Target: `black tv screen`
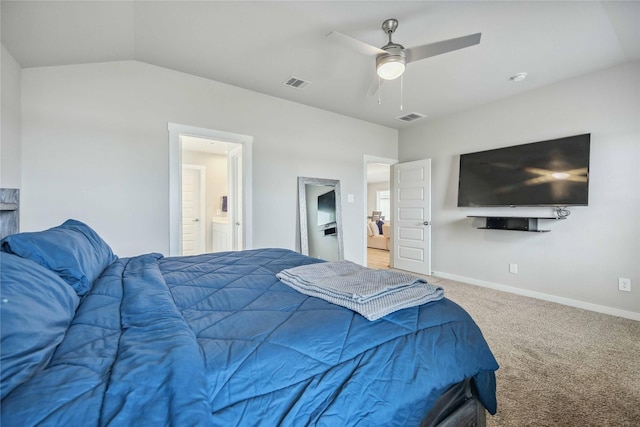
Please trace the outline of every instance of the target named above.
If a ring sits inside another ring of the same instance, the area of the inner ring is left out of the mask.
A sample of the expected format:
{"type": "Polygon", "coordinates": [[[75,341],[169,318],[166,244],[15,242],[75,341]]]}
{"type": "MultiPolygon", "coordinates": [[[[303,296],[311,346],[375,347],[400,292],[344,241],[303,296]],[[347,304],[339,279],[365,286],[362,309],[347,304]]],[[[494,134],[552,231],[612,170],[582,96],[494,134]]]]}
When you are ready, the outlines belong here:
{"type": "Polygon", "coordinates": [[[574,136],[460,155],[458,207],[489,206],[588,206],[588,190],[590,143],[590,133],[574,136]]]}
{"type": "Polygon", "coordinates": [[[327,224],[336,223],[336,194],[334,189],[324,194],[318,196],[318,209],[317,213],[318,221],[318,226],[322,226],[327,224]]]}

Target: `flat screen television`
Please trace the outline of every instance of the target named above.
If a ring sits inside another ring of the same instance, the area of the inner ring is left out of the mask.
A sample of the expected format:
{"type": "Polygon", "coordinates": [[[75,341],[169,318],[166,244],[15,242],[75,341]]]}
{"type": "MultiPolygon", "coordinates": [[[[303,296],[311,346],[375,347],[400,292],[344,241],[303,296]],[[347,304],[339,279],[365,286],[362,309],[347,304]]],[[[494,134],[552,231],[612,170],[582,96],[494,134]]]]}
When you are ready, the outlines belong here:
{"type": "Polygon", "coordinates": [[[334,189],[328,192],[318,196],[317,225],[322,226],[336,222],[336,194],[334,189]]]}
{"type": "Polygon", "coordinates": [[[588,206],[589,163],[590,155],[590,133],[568,137],[478,152],[464,154],[460,156],[458,199],[458,207],[491,206],[588,206]]]}

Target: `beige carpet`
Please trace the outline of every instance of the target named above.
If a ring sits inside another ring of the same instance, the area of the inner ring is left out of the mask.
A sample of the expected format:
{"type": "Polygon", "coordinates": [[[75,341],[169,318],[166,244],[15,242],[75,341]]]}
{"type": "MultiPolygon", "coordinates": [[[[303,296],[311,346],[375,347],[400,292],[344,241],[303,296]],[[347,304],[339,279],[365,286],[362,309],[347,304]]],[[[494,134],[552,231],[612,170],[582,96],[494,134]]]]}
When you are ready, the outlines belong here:
{"type": "Polygon", "coordinates": [[[488,427],[556,426],[640,426],[640,322],[615,317],[430,276],[429,282],[444,287],[446,296],[466,309],[477,322],[501,367],[497,372],[498,414],[487,419],[488,427]]]}

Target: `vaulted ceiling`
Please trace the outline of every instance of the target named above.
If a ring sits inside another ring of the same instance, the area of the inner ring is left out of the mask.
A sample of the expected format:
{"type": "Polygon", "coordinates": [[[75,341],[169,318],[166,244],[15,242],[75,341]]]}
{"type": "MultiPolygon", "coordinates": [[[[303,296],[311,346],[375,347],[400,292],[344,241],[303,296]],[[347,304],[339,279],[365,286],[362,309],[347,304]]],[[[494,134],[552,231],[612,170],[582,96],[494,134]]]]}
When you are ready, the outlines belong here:
{"type": "Polygon", "coordinates": [[[23,68],[128,60],[140,61],[210,79],[394,128],[409,126],[396,118],[414,112],[427,116],[419,122],[468,109],[529,90],[640,58],[640,2],[630,1],[316,1],[279,2],[261,1],[3,1],[1,5],[1,41],[23,68]],[[478,45],[409,64],[401,83],[399,79],[383,83],[378,95],[366,95],[375,76],[375,58],[366,56],[326,36],[334,30],[379,48],[387,42],[380,24],[387,18],[395,18],[400,22],[393,41],[410,47],[480,32],[483,37],[478,45]],[[292,76],[312,83],[303,90],[282,85],[292,76]],[[513,82],[509,77],[521,72],[529,73],[525,81],[513,82]]]}

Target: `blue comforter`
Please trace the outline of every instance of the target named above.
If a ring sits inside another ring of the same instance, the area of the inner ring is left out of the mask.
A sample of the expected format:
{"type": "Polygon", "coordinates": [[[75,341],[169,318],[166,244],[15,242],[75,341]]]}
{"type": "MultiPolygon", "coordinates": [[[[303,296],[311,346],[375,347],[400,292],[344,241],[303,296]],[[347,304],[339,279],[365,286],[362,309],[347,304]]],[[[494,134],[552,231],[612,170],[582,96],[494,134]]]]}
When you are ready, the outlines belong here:
{"type": "Polygon", "coordinates": [[[155,254],[116,260],[101,275],[77,308],[76,315],[46,368],[10,392],[2,402],[1,426],[57,425],[74,426],[125,425],[223,426],[250,425],[279,426],[417,425],[447,386],[473,376],[482,402],[492,414],[496,411],[494,370],[498,367],[476,324],[462,308],[446,299],[399,311],[372,322],[347,309],[299,293],[279,281],[274,275],[283,269],[319,261],[284,249],[262,249],[249,251],[166,258],[155,254]]]}

